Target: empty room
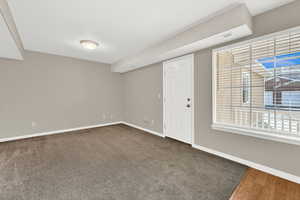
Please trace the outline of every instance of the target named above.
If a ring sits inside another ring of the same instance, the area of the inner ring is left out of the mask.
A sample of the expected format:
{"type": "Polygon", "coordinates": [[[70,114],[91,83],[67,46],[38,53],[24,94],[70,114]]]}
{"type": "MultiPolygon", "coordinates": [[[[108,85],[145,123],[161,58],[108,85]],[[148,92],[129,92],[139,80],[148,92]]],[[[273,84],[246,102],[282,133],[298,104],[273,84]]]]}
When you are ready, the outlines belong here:
{"type": "Polygon", "coordinates": [[[0,0],[0,200],[300,200],[300,0],[295,0],[150,0],[25,0],[0,0]]]}

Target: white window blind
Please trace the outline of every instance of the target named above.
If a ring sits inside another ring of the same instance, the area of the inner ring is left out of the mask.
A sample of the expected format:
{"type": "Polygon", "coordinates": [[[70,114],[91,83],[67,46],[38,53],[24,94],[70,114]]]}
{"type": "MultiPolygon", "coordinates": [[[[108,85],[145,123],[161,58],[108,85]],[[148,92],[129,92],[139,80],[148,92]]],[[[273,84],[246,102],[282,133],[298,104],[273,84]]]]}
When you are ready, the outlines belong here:
{"type": "Polygon", "coordinates": [[[227,47],[213,51],[214,67],[213,73],[214,95],[214,99],[213,103],[214,111],[213,127],[221,127],[241,130],[254,135],[264,135],[273,136],[279,138],[285,137],[289,140],[300,140],[300,37],[300,30],[294,29],[252,40],[236,45],[227,47]]]}

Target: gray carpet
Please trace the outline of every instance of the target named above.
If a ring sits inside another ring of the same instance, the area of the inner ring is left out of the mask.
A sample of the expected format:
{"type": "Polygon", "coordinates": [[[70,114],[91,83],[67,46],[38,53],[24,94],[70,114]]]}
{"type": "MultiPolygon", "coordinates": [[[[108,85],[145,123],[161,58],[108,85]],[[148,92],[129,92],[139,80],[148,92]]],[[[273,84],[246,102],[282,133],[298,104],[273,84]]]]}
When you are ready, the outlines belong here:
{"type": "Polygon", "coordinates": [[[192,148],[188,145],[169,139],[164,139],[124,125],[118,125],[88,130],[80,133],[68,133],[4,143],[0,143],[0,200],[7,200],[228,200],[234,189],[237,185],[245,171],[246,167],[192,148]]]}

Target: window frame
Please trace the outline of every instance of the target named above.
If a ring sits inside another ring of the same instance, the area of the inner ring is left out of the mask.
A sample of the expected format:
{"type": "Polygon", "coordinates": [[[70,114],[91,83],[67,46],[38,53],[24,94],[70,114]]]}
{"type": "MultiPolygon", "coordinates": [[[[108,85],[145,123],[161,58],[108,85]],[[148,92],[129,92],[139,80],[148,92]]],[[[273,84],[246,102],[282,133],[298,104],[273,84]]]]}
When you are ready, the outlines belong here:
{"type": "Polygon", "coordinates": [[[211,128],[218,131],[225,132],[258,138],[263,139],[279,142],[287,143],[289,144],[300,145],[300,137],[287,136],[282,134],[272,134],[270,131],[258,130],[251,128],[234,126],[229,124],[216,123],[216,108],[217,98],[216,100],[217,92],[217,63],[218,65],[217,55],[220,51],[224,51],[232,48],[237,47],[264,40],[277,37],[281,35],[289,33],[295,31],[300,31],[300,26],[292,28],[286,30],[273,33],[240,42],[239,42],[219,48],[213,49],[212,52],[212,121],[211,128]]]}

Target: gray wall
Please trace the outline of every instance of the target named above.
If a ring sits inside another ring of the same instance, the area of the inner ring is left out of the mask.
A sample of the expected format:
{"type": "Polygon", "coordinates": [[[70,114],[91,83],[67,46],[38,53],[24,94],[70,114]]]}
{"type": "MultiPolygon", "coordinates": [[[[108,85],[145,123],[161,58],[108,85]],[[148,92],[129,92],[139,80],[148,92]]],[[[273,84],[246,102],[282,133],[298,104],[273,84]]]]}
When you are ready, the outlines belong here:
{"type": "Polygon", "coordinates": [[[162,63],[151,65],[150,66],[127,73],[123,76],[124,90],[124,117],[126,122],[146,128],[157,132],[162,133],[162,127],[163,119],[162,112],[163,108],[162,99],[163,86],[162,79],[162,63]]]}
{"type": "MultiPolygon", "coordinates": [[[[212,121],[212,108],[211,73],[212,65],[211,61],[212,56],[211,49],[206,49],[195,53],[195,140],[196,144],[213,149],[245,159],[277,169],[299,176],[300,176],[300,160],[298,159],[300,151],[299,146],[270,141],[251,137],[216,131],[210,128],[212,121]]],[[[125,81],[124,86],[126,89],[125,96],[126,102],[131,102],[135,101],[135,105],[142,105],[149,110],[156,111],[151,116],[158,116],[154,121],[162,120],[163,113],[161,108],[162,98],[159,103],[153,103],[153,98],[136,98],[133,94],[137,93],[142,97],[155,96],[157,91],[162,89],[162,80],[158,80],[152,77],[154,73],[160,79],[162,79],[162,69],[157,68],[162,66],[161,64],[145,68],[123,74],[125,80],[130,79],[130,81],[125,81]],[[149,90],[144,85],[156,87],[149,90]],[[161,85],[157,85],[158,81],[161,85]]],[[[293,3],[268,12],[258,16],[254,17],[254,35],[244,39],[247,39],[265,34],[274,32],[300,25],[300,0],[293,3]]],[[[162,123],[159,123],[159,127],[145,127],[140,121],[145,114],[144,110],[136,110],[136,112],[127,112],[125,120],[130,120],[131,123],[153,130],[162,131],[162,123]]]]}
{"type": "Polygon", "coordinates": [[[10,137],[56,130],[73,128],[122,120],[122,90],[121,75],[117,73],[111,73],[109,65],[63,57],[26,51],[24,61],[17,61],[5,59],[0,59],[0,138],[10,137]],[[36,127],[32,127],[32,122],[36,123],[36,127]],[[106,119],[102,118],[105,113],[106,119]]]}

